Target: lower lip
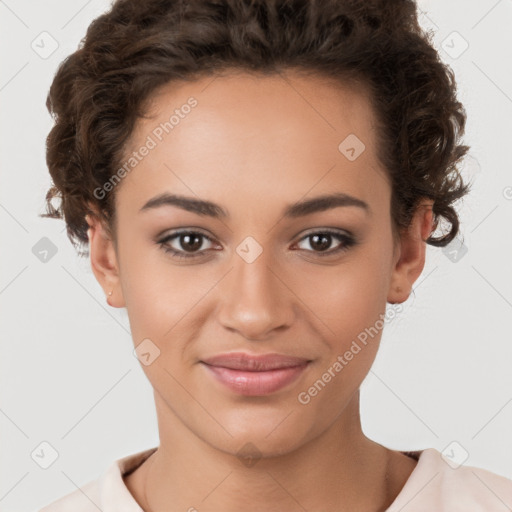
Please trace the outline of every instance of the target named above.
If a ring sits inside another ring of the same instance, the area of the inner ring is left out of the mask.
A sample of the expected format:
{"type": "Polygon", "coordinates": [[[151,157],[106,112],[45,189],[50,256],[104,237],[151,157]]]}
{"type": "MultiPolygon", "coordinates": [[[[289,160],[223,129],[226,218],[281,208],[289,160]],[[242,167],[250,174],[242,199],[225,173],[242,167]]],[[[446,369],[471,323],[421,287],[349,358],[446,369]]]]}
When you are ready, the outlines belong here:
{"type": "Polygon", "coordinates": [[[298,378],[304,371],[309,363],[298,366],[265,371],[248,371],[236,370],[223,367],[214,366],[203,363],[203,366],[232,391],[242,395],[251,396],[261,396],[273,393],[283,388],[298,378]]]}

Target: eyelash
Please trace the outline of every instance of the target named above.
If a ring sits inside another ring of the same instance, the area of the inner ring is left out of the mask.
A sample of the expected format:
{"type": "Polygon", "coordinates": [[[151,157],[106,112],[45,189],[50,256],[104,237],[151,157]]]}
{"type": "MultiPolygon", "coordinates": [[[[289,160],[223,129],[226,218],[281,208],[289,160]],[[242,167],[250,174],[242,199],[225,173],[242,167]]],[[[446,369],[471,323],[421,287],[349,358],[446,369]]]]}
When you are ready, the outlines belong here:
{"type": "MultiPolygon", "coordinates": [[[[337,248],[333,250],[321,251],[306,251],[316,253],[318,256],[323,257],[330,256],[347,251],[351,247],[352,247],[358,243],[353,236],[329,229],[325,229],[309,233],[298,241],[300,242],[318,234],[333,236],[343,243],[337,248]]],[[[200,257],[200,251],[192,254],[187,254],[183,251],[178,251],[171,248],[168,244],[168,242],[183,235],[198,235],[202,238],[212,242],[211,238],[201,232],[184,230],[172,234],[157,242],[160,247],[174,258],[179,259],[192,259],[200,257]]]]}

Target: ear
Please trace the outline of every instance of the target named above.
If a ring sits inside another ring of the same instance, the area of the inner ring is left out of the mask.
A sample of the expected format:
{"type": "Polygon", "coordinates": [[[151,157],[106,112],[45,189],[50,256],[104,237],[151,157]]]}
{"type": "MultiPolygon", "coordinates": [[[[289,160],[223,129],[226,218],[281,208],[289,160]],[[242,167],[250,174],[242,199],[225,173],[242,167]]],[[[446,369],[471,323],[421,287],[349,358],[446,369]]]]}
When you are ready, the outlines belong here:
{"type": "Polygon", "coordinates": [[[392,304],[401,303],[407,300],[411,292],[414,283],[424,269],[426,246],[425,240],[430,236],[435,226],[433,224],[433,213],[432,209],[433,201],[429,199],[424,199],[417,207],[414,214],[408,229],[402,231],[400,235],[400,240],[397,247],[387,301],[392,304]]]}
{"type": "Polygon", "coordinates": [[[92,270],[98,282],[103,289],[107,299],[107,303],[113,307],[125,307],[125,303],[120,284],[120,280],[118,260],[115,247],[110,235],[105,227],[99,218],[88,214],[85,219],[89,225],[87,233],[89,241],[89,251],[92,270]]]}

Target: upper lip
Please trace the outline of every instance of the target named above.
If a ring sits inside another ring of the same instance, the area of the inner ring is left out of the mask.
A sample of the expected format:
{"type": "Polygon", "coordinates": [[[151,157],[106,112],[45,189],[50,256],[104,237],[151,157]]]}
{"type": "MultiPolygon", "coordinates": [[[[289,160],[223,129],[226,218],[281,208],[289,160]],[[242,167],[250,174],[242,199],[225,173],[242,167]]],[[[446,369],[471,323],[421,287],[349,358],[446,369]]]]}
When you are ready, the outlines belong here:
{"type": "Polygon", "coordinates": [[[240,352],[235,353],[229,353],[217,355],[201,361],[209,365],[223,367],[230,369],[252,371],[267,371],[276,369],[300,366],[310,362],[310,360],[302,358],[278,354],[267,354],[259,355],[240,352]]]}

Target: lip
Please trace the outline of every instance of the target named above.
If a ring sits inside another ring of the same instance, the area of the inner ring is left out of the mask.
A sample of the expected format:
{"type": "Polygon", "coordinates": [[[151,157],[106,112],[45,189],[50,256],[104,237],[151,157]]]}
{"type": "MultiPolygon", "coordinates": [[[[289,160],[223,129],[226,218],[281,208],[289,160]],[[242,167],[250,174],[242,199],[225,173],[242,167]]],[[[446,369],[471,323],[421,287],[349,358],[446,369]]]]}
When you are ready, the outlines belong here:
{"type": "Polygon", "coordinates": [[[307,359],[277,354],[254,355],[240,352],[236,353],[223,354],[200,361],[210,374],[234,392],[248,396],[259,396],[271,394],[283,388],[298,378],[304,371],[311,361],[307,359]]]}

